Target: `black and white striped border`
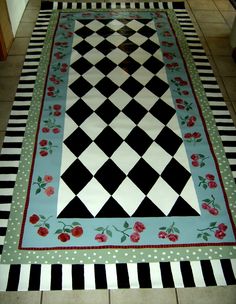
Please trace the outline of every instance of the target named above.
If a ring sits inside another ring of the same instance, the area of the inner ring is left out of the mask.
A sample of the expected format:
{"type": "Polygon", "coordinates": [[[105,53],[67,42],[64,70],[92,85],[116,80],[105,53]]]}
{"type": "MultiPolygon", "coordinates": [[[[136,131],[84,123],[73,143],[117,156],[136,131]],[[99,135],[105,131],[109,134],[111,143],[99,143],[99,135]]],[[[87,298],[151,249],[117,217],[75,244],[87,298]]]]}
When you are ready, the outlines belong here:
{"type": "MultiPolygon", "coordinates": [[[[64,265],[40,265],[36,264],[0,265],[0,290],[6,291],[45,290],[106,289],[129,288],[161,288],[184,287],[199,287],[236,284],[236,258],[206,261],[194,261],[127,264],[64,265]]],[[[41,53],[52,9],[69,8],[74,8],[75,3],[60,3],[47,1],[42,3],[42,7],[31,38],[8,125],[0,159],[0,253],[2,252],[3,244],[10,212],[11,200],[19,163],[24,133],[41,53]]],[[[131,3],[76,3],[76,8],[90,9],[103,8],[174,8],[192,53],[195,62],[198,68],[200,77],[208,97],[209,103],[214,115],[221,138],[235,178],[236,178],[236,149],[235,145],[236,131],[233,123],[207,58],[191,21],[181,2],[173,2],[157,3],[151,2],[139,3],[133,2],[131,3]]]]}

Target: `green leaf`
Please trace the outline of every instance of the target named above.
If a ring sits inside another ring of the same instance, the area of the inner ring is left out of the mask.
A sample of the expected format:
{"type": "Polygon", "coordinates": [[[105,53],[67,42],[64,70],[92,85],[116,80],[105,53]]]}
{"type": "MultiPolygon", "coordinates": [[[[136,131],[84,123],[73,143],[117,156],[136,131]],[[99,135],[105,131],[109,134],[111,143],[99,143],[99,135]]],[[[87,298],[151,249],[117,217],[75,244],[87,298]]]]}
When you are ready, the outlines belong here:
{"type": "Polygon", "coordinates": [[[57,229],[59,230],[56,230],[55,234],[59,234],[63,232],[63,230],[61,229],[57,229]]]}
{"type": "Polygon", "coordinates": [[[94,230],[98,231],[103,231],[105,229],[103,227],[99,227],[94,230]]]}
{"type": "Polygon", "coordinates": [[[171,228],[168,228],[166,231],[167,233],[171,233],[171,231],[172,233],[171,228]]]}
{"type": "Polygon", "coordinates": [[[121,238],[121,243],[122,243],[126,240],[126,236],[124,234],[121,238]]]}
{"type": "Polygon", "coordinates": [[[160,227],[159,230],[166,230],[166,227],[160,227]]]}
{"type": "Polygon", "coordinates": [[[208,188],[207,184],[203,184],[204,191],[205,190],[208,188]]]}
{"type": "Polygon", "coordinates": [[[204,199],[203,201],[207,203],[210,203],[212,201],[209,199],[204,199]]]}
{"type": "Polygon", "coordinates": [[[126,220],[123,226],[124,228],[128,228],[129,226],[128,222],[126,220]]]}
{"type": "Polygon", "coordinates": [[[199,180],[203,182],[205,181],[205,178],[201,176],[198,176],[199,180]]]}
{"type": "Polygon", "coordinates": [[[205,241],[208,241],[208,237],[204,235],[203,238],[205,241]]]}
{"type": "Polygon", "coordinates": [[[71,229],[67,228],[66,229],[65,227],[64,232],[70,233],[71,231],[71,229]]]}
{"type": "Polygon", "coordinates": [[[173,228],[176,233],[180,233],[180,230],[177,228],[175,227],[173,228]]]}
{"type": "Polygon", "coordinates": [[[45,219],[47,218],[43,215],[39,215],[39,216],[41,219],[45,219]]]}
{"type": "Polygon", "coordinates": [[[201,142],[203,140],[200,138],[195,141],[197,142],[201,142]]]}
{"type": "Polygon", "coordinates": [[[41,188],[45,189],[44,188],[46,187],[47,183],[42,183],[41,186],[41,188]]]}
{"type": "Polygon", "coordinates": [[[211,222],[210,225],[210,227],[216,227],[214,226],[218,223],[216,222],[211,222]]]}
{"type": "Polygon", "coordinates": [[[205,232],[204,235],[209,237],[210,236],[211,236],[209,233],[205,232]]]}
{"type": "Polygon", "coordinates": [[[200,234],[197,235],[197,238],[201,238],[202,236],[201,232],[200,234]]]}
{"type": "Polygon", "coordinates": [[[50,225],[51,224],[47,223],[45,225],[46,228],[50,229],[50,225]]]}
{"type": "Polygon", "coordinates": [[[39,194],[41,192],[41,188],[38,188],[35,193],[35,194],[39,194]]]}
{"type": "Polygon", "coordinates": [[[107,229],[106,228],[106,232],[108,236],[112,237],[112,231],[107,229]]]}
{"type": "Polygon", "coordinates": [[[80,223],[78,222],[74,222],[73,221],[72,226],[78,226],[79,225],[80,227],[80,223]]]}
{"type": "Polygon", "coordinates": [[[202,154],[199,154],[200,159],[201,158],[202,158],[206,157],[202,154]]]}

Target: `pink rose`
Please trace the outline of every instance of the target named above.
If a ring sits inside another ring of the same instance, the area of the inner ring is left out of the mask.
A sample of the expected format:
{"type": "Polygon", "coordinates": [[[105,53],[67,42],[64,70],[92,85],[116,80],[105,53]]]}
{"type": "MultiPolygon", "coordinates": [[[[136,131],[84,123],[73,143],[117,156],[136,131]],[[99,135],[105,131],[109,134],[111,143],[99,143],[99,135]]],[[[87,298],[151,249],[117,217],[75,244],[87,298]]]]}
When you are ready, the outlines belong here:
{"type": "Polygon", "coordinates": [[[163,239],[167,238],[168,234],[164,231],[160,231],[158,234],[158,237],[163,239]]]}
{"type": "Polygon", "coordinates": [[[70,240],[70,235],[67,233],[61,233],[58,235],[58,239],[62,242],[66,242],[70,240]]]}
{"type": "Polygon", "coordinates": [[[72,235],[75,237],[80,237],[83,233],[83,228],[79,226],[74,227],[71,231],[72,235]]]}
{"type": "Polygon", "coordinates": [[[217,183],[215,181],[211,181],[209,182],[208,183],[208,187],[212,189],[217,187],[217,183]]]}
{"type": "Polygon", "coordinates": [[[224,231],[226,231],[228,227],[223,223],[222,223],[218,225],[219,230],[224,231]]]}
{"type": "Polygon", "coordinates": [[[47,140],[41,140],[39,144],[40,144],[40,146],[44,147],[45,146],[49,143],[48,142],[47,140]]]}
{"type": "Polygon", "coordinates": [[[39,220],[39,216],[35,214],[32,215],[32,217],[31,215],[29,220],[31,224],[36,224],[39,220]]]}
{"type": "Polygon", "coordinates": [[[42,132],[45,133],[49,133],[50,131],[50,129],[46,127],[44,127],[43,129],[42,127],[42,132]]]}
{"type": "Polygon", "coordinates": [[[134,224],[134,228],[133,226],[134,231],[139,232],[143,232],[143,229],[144,231],[146,227],[145,227],[143,223],[139,222],[137,222],[134,224]]]}
{"type": "Polygon", "coordinates": [[[130,239],[131,241],[136,243],[139,242],[140,238],[140,234],[138,232],[134,232],[134,233],[130,235],[130,239]]]}
{"type": "Polygon", "coordinates": [[[95,236],[95,240],[99,242],[106,242],[108,238],[107,235],[103,234],[98,234],[95,236]]]}
{"type": "Polygon", "coordinates": [[[37,232],[40,236],[44,237],[47,236],[49,232],[47,228],[45,227],[40,227],[37,232]]]}
{"type": "Polygon", "coordinates": [[[178,239],[178,235],[174,234],[169,234],[168,237],[169,240],[173,242],[176,242],[178,239]]]}
{"type": "Polygon", "coordinates": [[[47,187],[44,191],[47,196],[50,196],[54,194],[54,188],[52,187],[47,187]]]}
{"type": "Polygon", "coordinates": [[[49,175],[45,175],[44,178],[44,180],[46,183],[50,183],[53,179],[53,177],[49,175]]]}
{"type": "Polygon", "coordinates": [[[219,239],[222,239],[227,235],[223,232],[225,231],[220,230],[216,230],[215,233],[215,237],[219,239]]]}
{"type": "Polygon", "coordinates": [[[214,208],[210,208],[209,210],[210,214],[215,215],[213,216],[217,216],[219,213],[218,209],[214,208]]]}

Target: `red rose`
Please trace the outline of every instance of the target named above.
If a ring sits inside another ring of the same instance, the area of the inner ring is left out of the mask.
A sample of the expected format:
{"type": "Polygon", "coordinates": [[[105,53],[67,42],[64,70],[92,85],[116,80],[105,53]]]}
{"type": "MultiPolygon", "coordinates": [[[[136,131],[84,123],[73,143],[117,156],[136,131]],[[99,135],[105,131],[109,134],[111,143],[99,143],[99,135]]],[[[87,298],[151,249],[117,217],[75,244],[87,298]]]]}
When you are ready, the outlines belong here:
{"type": "Polygon", "coordinates": [[[168,234],[164,231],[160,231],[158,235],[158,237],[163,239],[167,238],[168,234]]]}
{"type": "Polygon", "coordinates": [[[198,132],[195,132],[191,135],[196,139],[201,137],[201,134],[198,132]]]}
{"type": "Polygon", "coordinates": [[[62,63],[61,67],[63,68],[67,68],[68,66],[66,63],[62,63]]]}
{"type": "Polygon", "coordinates": [[[180,77],[175,77],[174,79],[178,82],[182,81],[182,78],[180,77]]]}
{"type": "Polygon", "coordinates": [[[32,215],[32,217],[31,215],[29,220],[31,224],[36,224],[39,220],[39,216],[35,214],[32,215]]]}
{"type": "Polygon", "coordinates": [[[54,116],[60,116],[61,114],[61,112],[59,111],[55,111],[54,114],[54,116]]]}
{"type": "Polygon", "coordinates": [[[193,127],[195,124],[195,122],[191,120],[188,120],[187,125],[189,127],[193,127]]]}
{"type": "Polygon", "coordinates": [[[181,110],[185,109],[185,106],[183,105],[178,104],[177,107],[177,108],[181,110]]]}
{"type": "Polygon", "coordinates": [[[59,70],[63,73],[65,73],[67,70],[68,69],[62,68],[59,70]]]}
{"type": "Polygon", "coordinates": [[[44,237],[47,236],[49,232],[47,228],[45,227],[40,227],[37,232],[40,236],[44,237]]]}
{"type": "Polygon", "coordinates": [[[49,78],[51,80],[49,81],[53,81],[51,82],[55,81],[55,75],[53,75],[49,78]]]}
{"type": "Polygon", "coordinates": [[[186,96],[189,95],[189,92],[185,90],[181,92],[183,93],[182,94],[186,96]]]}
{"type": "Polygon", "coordinates": [[[192,134],[190,133],[186,133],[185,135],[184,133],[184,138],[188,139],[192,138],[192,134]]]}
{"type": "Polygon", "coordinates": [[[182,80],[179,82],[180,86],[185,86],[189,83],[187,82],[182,80]]]}
{"type": "Polygon", "coordinates": [[[202,203],[202,208],[206,210],[210,210],[211,209],[210,205],[205,202],[202,203]]]}
{"type": "Polygon", "coordinates": [[[197,154],[192,154],[191,157],[192,160],[199,160],[199,155],[197,154]]]}
{"type": "Polygon", "coordinates": [[[45,133],[51,132],[50,131],[50,129],[46,127],[44,127],[43,129],[42,127],[42,132],[45,133]]]}
{"type": "Polygon", "coordinates": [[[210,208],[209,210],[210,214],[215,215],[213,216],[217,216],[219,213],[218,209],[214,208],[210,208]]]}
{"type": "Polygon", "coordinates": [[[83,233],[83,228],[79,226],[74,227],[71,231],[72,235],[75,237],[80,237],[83,233]]]}
{"type": "Polygon", "coordinates": [[[144,231],[146,227],[145,227],[143,223],[139,222],[137,222],[135,223],[133,228],[135,232],[143,232],[143,229],[144,231]]]}
{"type": "Polygon", "coordinates": [[[192,165],[195,167],[199,167],[199,165],[200,165],[198,161],[196,160],[197,161],[192,161],[192,165]]]}
{"type": "Polygon", "coordinates": [[[44,193],[48,196],[50,196],[54,194],[54,188],[52,187],[47,187],[44,191],[44,193]]]}
{"type": "Polygon", "coordinates": [[[176,103],[181,104],[183,104],[183,99],[178,98],[177,100],[176,98],[176,103]]]}
{"type": "Polygon", "coordinates": [[[49,143],[48,142],[47,140],[41,140],[39,144],[40,144],[40,146],[44,147],[45,146],[49,143]]]}
{"type": "Polygon", "coordinates": [[[218,225],[219,230],[224,231],[226,231],[228,227],[224,224],[222,223],[218,225]]]}
{"type": "Polygon", "coordinates": [[[223,232],[225,231],[220,230],[216,230],[215,233],[215,237],[219,239],[222,239],[227,235],[223,232]]]}
{"type": "Polygon", "coordinates": [[[215,176],[211,174],[207,174],[205,175],[206,179],[211,180],[209,181],[215,180],[215,176]]]}
{"type": "Polygon", "coordinates": [[[130,240],[133,242],[137,243],[140,239],[140,234],[138,232],[134,232],[134,233],[130,235],[130,240]]]}
{"type": "Polygon", "coordinates": [[[59,128],[55,128],[52,130],[54,134],[56,134],[60,132],[60,129],[59,128]]]}
{"type": "Polygon", "coordinates": [[[61,109],[61,105],[57,104],[55,104],[54,106],[53,104],[53,109],[56,110],[60,110],[61,109]]]}
{"type": "Polygon", "coordinates": [[[178,235],[174,234],[169,234],[168,237],[169,240],[173,242],[176,242],[178,239],[178,235]]]}
{"type": "Polygon", "coordinates": [[[99,242],[106,242],[108,238],[107,235],[103,234],[98,234],[95,236],[95,240],[99,242]]]}
{"type": "Polygon", "coordinates": [[[43,150],[41,152],[40,150],[40,154],[43,158],[44,157],[48,155],[48,152],[43,150]]]}
{"type": "Polygon", "coordinates": [[[217,187],[217,183],[215,181],[211,181],[209,182],[208,183],[208,187],[212,189],[217,187]]]}
{"type": "Polygon", "coordinates": [[[62,242],[66,242],[70,240],[70,235],[67,233],[61,233],[58,235],[58,239],[62,242]]]}
{"type": "Polygon", "coordinates": [[[44,180],[46,183],[50,183],[53,179],[53,177],[49,175],[45,175],[44,178],[44,180]]]}
{"type": "Polygon", "coordinates": [[[49,91],[47,94],[47,95],[52,97],[53,95],[54,97],[54,93],[49,91]]]}
{"type": "Polygon", "coordinates": [[[53,87],[48,87],[47,90],[50,91],[50,92],[55,90],[55,88],[53,87]]]}

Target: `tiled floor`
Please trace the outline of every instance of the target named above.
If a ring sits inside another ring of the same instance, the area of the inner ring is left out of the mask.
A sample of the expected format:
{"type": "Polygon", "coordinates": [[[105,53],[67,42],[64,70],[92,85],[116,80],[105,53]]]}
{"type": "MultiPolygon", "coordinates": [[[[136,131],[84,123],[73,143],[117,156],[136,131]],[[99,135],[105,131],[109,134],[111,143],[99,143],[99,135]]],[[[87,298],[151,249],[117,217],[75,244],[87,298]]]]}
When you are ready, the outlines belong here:
{"type": "MultiPolygon", "coordinates": [[[[228,287],[196,288],[179,289],[125,290],[114,290],[110,291],[102,290],[95,291],[33,292],[14,292],[0,293],[0,304],[12,304],[27,303],[38,304],[63,303],[67,304],[74,303],[85,304],[89,303],[98,304],[116,304],[120,303],[125,304],[140,304],[145,302],[151,304],[187,304],[191,303],[196,304],[217,304],[221,303],[228,304],[236,304],[236,286],[230,286],[228,287]]],[[[236,15],[236,11],[231,5],[229,0],[187,0],[186,5],[198,32],[204,47],[211,63],[229,109],[236,125],[236,65],[231,57],[231,48],[229,42],[229,35],[233,20],[236,15]]],[[[9,116],[26,50],[29,40],[40,5],[40,0],[29,0],[29,2],[20,24],[8,58],[6,62],[0,62],[0,148],[4,137],[4,134],[9,116]]]]}

